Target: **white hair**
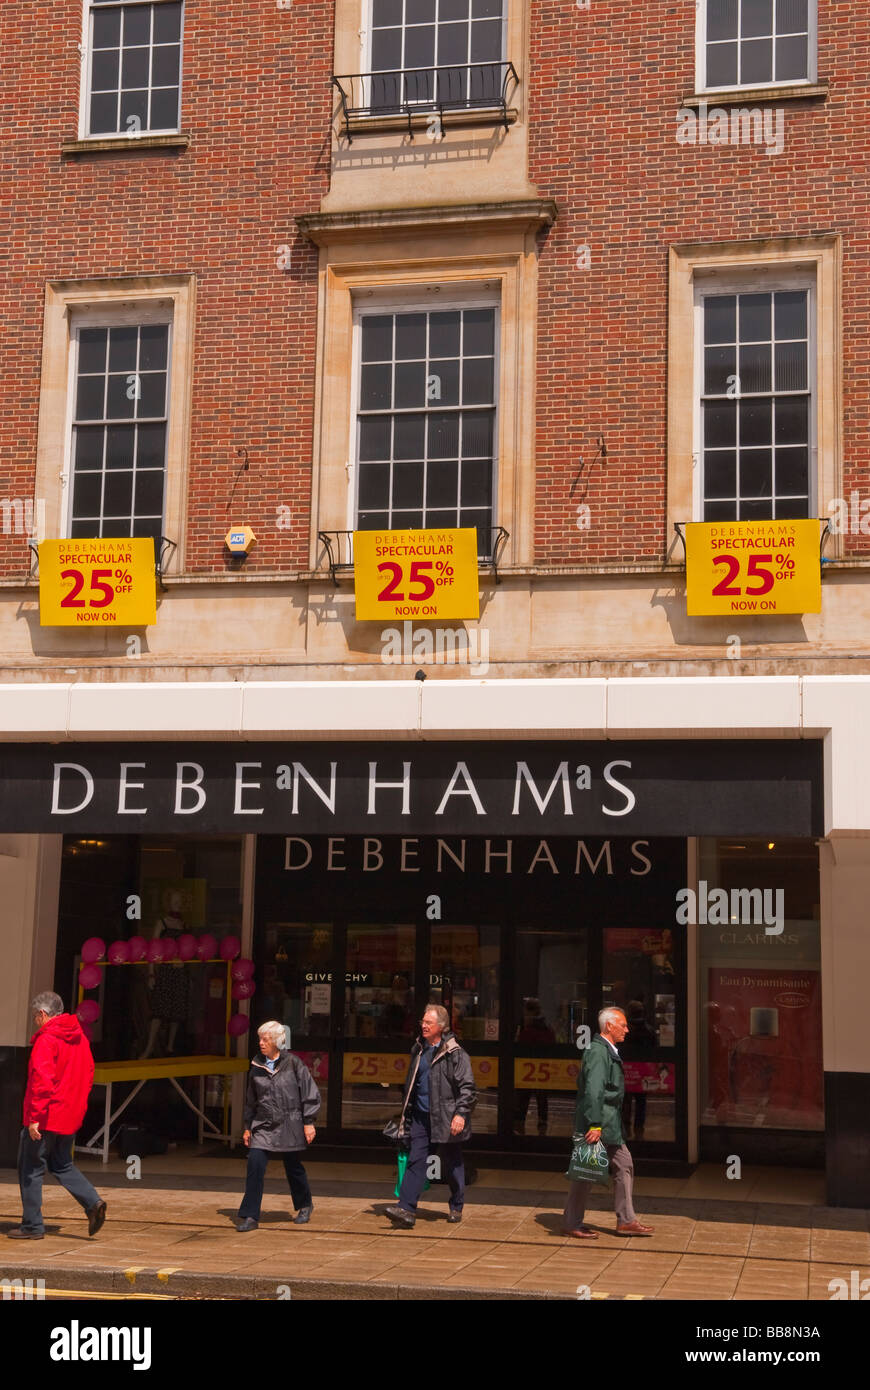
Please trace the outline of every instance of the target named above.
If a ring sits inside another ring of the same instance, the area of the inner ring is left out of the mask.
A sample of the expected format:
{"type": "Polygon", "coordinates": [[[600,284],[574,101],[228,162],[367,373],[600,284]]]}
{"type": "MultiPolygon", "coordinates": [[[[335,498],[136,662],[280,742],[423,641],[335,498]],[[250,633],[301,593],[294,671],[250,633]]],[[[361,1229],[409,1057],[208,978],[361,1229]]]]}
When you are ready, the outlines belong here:
{"type": "Polygon", "coordinates": [[[259,1026],[257,1031],[258,1037],[265,1035],[269,1036],[279,1050],[285,1050],[287,1045],[286,1030],[284,1024],[274,1020],[270,1020],[259,1026]]]}
{"type": "Polygon", "coordinates": [[[598,1025],[600,1033],[606,1025],[617,1017],[626,1018],[624,1011],[620,1008],[611,1006],[601,1010],[598,1015],[598,1025]]]}

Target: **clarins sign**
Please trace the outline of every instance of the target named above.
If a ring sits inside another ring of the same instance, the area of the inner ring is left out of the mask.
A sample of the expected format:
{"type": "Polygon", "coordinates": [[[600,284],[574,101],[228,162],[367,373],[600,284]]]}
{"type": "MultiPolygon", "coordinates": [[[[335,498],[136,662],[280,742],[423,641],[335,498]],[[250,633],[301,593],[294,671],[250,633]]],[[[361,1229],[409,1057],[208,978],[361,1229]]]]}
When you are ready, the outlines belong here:
{"type": "Polygon", "coordinates": [[[423,744],[326,743],[77,745],[4,745],[0,754],[0,832],[244,832],[322,834],[600,834],[610,835],[769,834],[804,836],[821,834],[821,744],[752,741],[583,743],[555,740],[551,742],[430,742],[423,744]]]}

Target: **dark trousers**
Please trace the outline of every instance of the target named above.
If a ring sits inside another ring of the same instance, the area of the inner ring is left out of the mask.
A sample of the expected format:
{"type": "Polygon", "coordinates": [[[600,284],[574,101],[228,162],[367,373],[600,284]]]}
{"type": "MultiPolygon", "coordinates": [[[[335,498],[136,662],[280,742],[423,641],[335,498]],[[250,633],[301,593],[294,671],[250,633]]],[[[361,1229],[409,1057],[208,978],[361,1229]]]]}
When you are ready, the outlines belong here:
{"type": "MultiPolygon", "coordinates": [[[[633,1205],[633,1165],[628,1148],[623,1144],[618,1146],[607,1144],[606,1148],[614,1187],[614,1202],[618,1225],[630,1224],[637,1219],[633,1205]]],[[[569,1195],[564,1214],[564,1229],[569,1232],[583,1223],[587,1199],[595,1184],[579,1180],[569,1182],[569,1195]]]]}
{"type": "Polygon", "coordinates": [[[248,1153],[245,1192],[239,1212],[239,1218],[259,1220],[267,1165],[270,1158],[282,1158],[295,1210],[312,1205],[311,1193],[305,1169],[297,1152],[280,1153],[260,1148],[250,1147],[248,1153]]]}
{"type": "Polygon", "coordinates": [[[407,1165],[398,1200],[399,1206],[405,1210],[415,1213],[426,1180],[427,1160],[430,1152],[436,1151],[441,1160],[442,1172],[448,1183],[450,1190],[449,1206],[452,1210],[461,1211],[464,1203],[465,1181],[463,1147],[462,1142],[432,1145],[430,1131],[429,1117],[415,1111],[412,1115],[410,1126],[410,1147],[407,1165]]]}
{"type": "Polygon", "coordinates": [[[545,1133],[548,1122],[548,1095],[546,1091],[538,1090],[519,1090],[516,1095],[516,1114],[518,1127],[524,1128],[526,1122],[531,1100],[534,1095],[536,1101],[538,1130],[545,1133]]]}
{"type": "Polygon", "coordinates": [[[80,1204],[86,1211],[100,1201],[99,1195],[87,1178],[73,1165],[72,1158],[74,1135],[64,1135],[44,1130],[39,1140],[32,1140],[26,1127],[21,1130],[18,1158],[18,1172],[22,1203],[22,1228],[35,1233],[44,1233],[42,1210],[42,1193],[43,1177],[47,1169],[80,1204]]]}

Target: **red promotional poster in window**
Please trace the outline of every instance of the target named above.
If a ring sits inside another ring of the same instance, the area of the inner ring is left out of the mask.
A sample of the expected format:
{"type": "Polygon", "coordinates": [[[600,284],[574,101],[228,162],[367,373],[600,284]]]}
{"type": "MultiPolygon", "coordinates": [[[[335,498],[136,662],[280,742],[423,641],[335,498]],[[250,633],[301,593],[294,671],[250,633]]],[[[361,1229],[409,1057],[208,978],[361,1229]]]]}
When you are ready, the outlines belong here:
{"type": "Polygon", "coordinates": [[[762,970],[716,967],[710,969],[707,1017],[708,1075],[709,1084],[708,1105],[719,1123],[777,1128],[823,1128],[823,1087],[820,976],[813,970],[762,970]]]}

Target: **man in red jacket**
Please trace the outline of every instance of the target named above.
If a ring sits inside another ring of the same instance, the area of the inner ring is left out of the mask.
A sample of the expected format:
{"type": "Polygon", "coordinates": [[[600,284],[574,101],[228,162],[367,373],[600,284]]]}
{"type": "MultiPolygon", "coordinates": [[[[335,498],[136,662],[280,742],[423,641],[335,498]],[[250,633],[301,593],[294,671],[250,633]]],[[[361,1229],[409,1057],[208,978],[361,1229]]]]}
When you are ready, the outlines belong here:
{"type": "Polygon", "coordinates": [[[32,1047],[23,1110],[23,1121],[18,1164],[23,1213],[21,1226],[6,1232],[11,1239],[41,1239],[45,1236],[42,1214],[42,1182],[46,1167],[84,1208],[91,1237],[100,1229],[106,1217],[106,1205],[91,1184],[72,1163],[73,1139],[83,1120],[94,1075],[94,1062],[89,1044],[76,1015],[64,1014],[62,998],[52,992],[44,992],[35,997],[31,1006],[35,1031],[31,1041],[32,1047]]]}

